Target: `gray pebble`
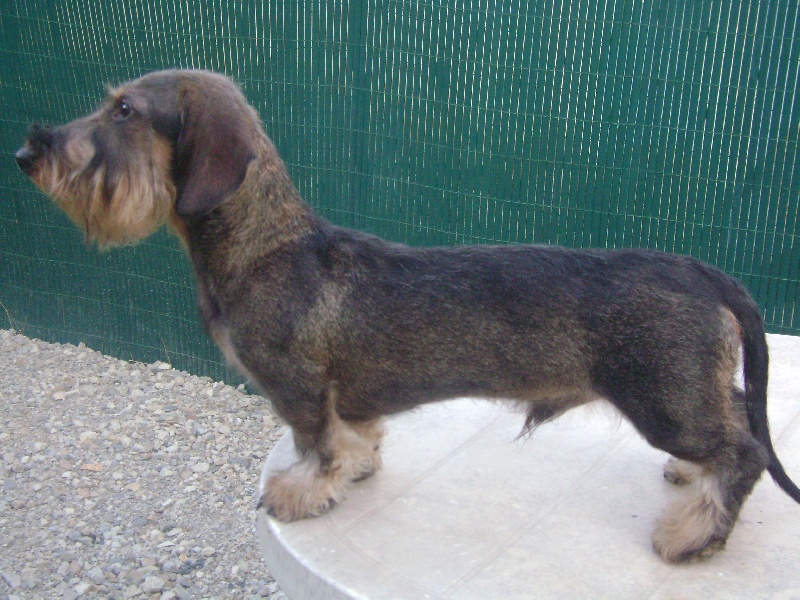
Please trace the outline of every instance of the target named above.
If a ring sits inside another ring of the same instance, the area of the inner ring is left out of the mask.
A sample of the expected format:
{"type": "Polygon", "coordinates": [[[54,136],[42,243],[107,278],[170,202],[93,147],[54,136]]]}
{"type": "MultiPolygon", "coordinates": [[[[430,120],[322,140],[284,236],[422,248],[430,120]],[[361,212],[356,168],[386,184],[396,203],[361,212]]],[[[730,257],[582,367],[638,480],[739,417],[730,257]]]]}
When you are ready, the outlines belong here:
{"type": "Polygon", "coordinates": [[[180,600],[190,600],[192,597],[191,593],[185,588],[179,584],[176,584],[172,590],[175,594],[180,600]]]}
{"type": "Polygon", "coordinates": [[[105,575],[101,567],[96,567],[87,571],[86,575],[90,580],[96,584],[101,584],[105,579],[105,575]]]}
{"type": "Polygon", "coordinates": [[[151,594],[158,592],[162,590],[164,586],[164,580],[160,577],[154,576],[150,576],[152,577],[147,577],[141,586],[141,590],[145,593],[151,594]]]}
{"type": "Polygon", "coordinates": [[[163,564],[162,568],[164,572],[169,573],[178,573],[182,566],[180,560],[168,560],[163,564]]]}
{"type": "Polygon", "coordinates": [[[4,571],[2,574],[2,577],[11,588],[16,588],[20,587],[21,581],[21,577],[16,573],[8,571],[4,571]]]}

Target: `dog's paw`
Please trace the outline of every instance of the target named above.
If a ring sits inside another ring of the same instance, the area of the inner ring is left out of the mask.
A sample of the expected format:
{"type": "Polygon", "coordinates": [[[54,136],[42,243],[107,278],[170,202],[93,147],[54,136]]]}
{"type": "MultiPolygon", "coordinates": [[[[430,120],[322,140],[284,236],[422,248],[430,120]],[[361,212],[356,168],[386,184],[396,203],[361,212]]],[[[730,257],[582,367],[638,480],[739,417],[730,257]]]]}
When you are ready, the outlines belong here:
{"type": "Polygon", "coordinates": [[[264,508],[269,516],[284,522],[289,522],[322,515],[335,505],[336,501],[332,498],[325,499],[312,504],[306,504],[295,502],[286,502],[286,498],[279,498],[272,494],[268,491],[264,493],[259,501],[258,508],[264,508]]]}
{"type": "Polygon", "coordinates": [[[267,513],[281,521],[288,522],[322,515],[332,508],[342,496],[341,492],[336,488],[335,482],[323,474],[316,474],[312,476],[296,472],[294,468],[274,474],[268,481],[266,488],[259,502],[259,508],[265,508],[267,513]]]}
{"type": "Polygon", "coordinates": [[[717,538],[713,538],[700,546],[679,548],[656,535],[653,539],[653,548],[658,555],[667,562],[674,564],[687,564],[702,561],[709,558],[725,548],[726,544],[726,540],[717,538]]]}
{"type": "MultiPolygon", "coordinates": [[[[724,548],[732,527],[732,520],[725,508],[723,493],[717,477],[712,475],[705,476],[701,474],[690,490],[668,508],[659,520],[652,539],[654,550],[666,561],[672,563],[686,563],[708,558],[724,548]]],[[[694,467],[693,463],[679,462],[694,467]]]]}

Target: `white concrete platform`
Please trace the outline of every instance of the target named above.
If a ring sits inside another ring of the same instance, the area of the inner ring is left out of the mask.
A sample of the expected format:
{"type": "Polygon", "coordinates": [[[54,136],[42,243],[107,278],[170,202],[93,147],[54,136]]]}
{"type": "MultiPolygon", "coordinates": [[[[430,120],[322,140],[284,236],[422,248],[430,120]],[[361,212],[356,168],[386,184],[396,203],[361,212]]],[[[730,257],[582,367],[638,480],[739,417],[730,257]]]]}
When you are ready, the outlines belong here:
{"type": "MultiPolygon", "coordinates": [[[[746,504],[725,551],[705,563],[686,566],[665,565],[651,550],[651,534],[664,504],[681,491],[661,478],[666,455],[653,449],[608,408],[580,408],[538,429],[529,441],[515,440],[524,419],[501,404],[470,400],[458,400],[422,408],[390,420],[384,447],[384,470],[355,486],[347,500],[324,516],[284,525],[259,510],[258,531],[262,550],[272,574],[292,600],[363,598],[386,599],[647,598],[747,598],[800,599],[800,508],[765,474],[746,504]]],[[[773,440],[782,463],[795,482],[800,482],[800,337],[770,336],[771,360],[769,408],[773,440]]],[[[287,433],[266,461],[262,483],[267,472],[287,466],[296,459],[292,441],[287,433]]]]}

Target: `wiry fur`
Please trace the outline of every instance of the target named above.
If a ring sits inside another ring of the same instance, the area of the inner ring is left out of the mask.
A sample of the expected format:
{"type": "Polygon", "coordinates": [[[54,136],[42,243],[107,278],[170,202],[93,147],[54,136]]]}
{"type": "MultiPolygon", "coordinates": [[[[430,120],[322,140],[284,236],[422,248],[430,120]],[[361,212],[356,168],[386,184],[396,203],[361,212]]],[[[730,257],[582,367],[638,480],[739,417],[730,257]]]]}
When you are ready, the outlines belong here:
{"type": "Polygon", "coordinates": [[[690,258],[643,250],[579,250],[542,246],[411,248],[334,226],[316,215],[300,198],[257,115],[234,84],[223,76],[201,71],[166,71],[150,74],[111,91],[107,103],[93,114],[57,129],[34,127],[16,159],[20,166],[84,230],[88,239],[106,245],[134,242],[168,222],[184,243],[196,272],[200,311],[207,329],[226,357],[263,390],[292,429],[301,461],[270,479],[262,502],[280,519],[289,520],[321,514],[343,499],[351,482],[373,474],[380,466],[381,417],[428,402],[461,396],[514,400],[525,406],[524,433],[576,406],[601,397],[616,407],[652,445],[680,459],[667,465],[664,477],[686,485],[687,498],[664,514],[652,541],[657,552],[668,561],[686,561],[709,556],[724,546],[743,503],[765,468],[788,494],[800,503],[800,491],[783,470],[770,441],[766,409],[768,357],[763,325],[756,304],[739,282],[710,266],[690,258]],[[742,357],[745,390],[737,388],[736,371],[742,357]]]}

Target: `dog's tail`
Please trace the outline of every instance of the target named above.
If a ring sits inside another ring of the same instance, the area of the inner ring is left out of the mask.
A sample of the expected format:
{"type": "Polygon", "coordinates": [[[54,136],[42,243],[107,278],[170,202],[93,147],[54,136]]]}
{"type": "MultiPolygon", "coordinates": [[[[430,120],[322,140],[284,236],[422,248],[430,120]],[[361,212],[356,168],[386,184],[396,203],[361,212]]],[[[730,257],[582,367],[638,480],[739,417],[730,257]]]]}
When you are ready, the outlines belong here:
{"type": "Polygon", "coordinates": [[[769,458],[768,471],[778,486],[794,500],[800,504],[800,489],[787,475],[775,452],[770,435],[767,411],[768,351],[763,322],[757,305],[743,285],[734,279],[726,277],[728,283],[722,291],[725,302],[739,322],[743,347],[743,367],[745,387],[745,406],[751,433],[767,450],[769,458]]]}

